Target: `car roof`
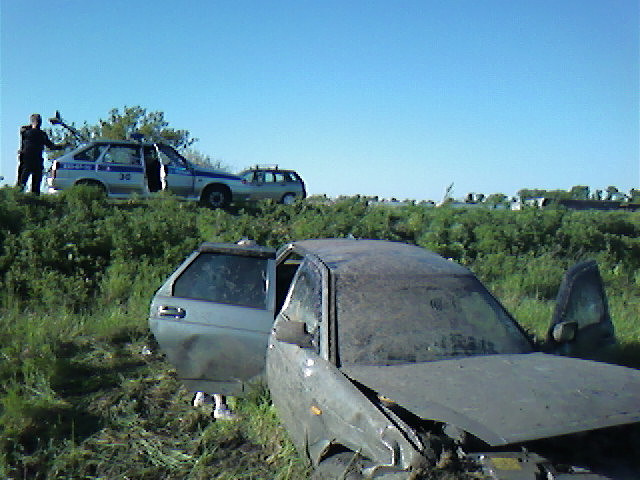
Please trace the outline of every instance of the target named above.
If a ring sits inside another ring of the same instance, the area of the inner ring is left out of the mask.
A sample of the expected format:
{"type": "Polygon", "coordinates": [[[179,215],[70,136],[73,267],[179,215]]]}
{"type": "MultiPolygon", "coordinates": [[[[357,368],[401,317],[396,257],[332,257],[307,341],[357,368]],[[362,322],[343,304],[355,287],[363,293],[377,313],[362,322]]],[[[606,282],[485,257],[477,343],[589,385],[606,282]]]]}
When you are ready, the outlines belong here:
{"type": "Polygon", "coordinates": [[[468,269],[435,253],[420,247],[403,243],[381,240],[339,239],[313,239],[293,242],[286,247],[303,256],[308,255],[316,256],[335,274],[376,274],[380,275],[395,274],[411,275],[432,274],[461,275],[472,275],[468,269]]]}

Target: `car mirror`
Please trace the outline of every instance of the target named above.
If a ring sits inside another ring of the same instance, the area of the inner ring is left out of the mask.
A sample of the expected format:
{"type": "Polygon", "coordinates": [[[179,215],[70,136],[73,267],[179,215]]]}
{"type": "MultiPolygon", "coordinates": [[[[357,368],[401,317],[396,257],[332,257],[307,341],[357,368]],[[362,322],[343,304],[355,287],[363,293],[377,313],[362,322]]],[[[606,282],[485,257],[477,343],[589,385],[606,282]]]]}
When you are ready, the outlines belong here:
{"type": "Polygon", "coordinates": [[[275,333],[275,337],[277,340],[282,342],[296,345],[302,348],[310,348],[314,346],[312,342],[313,336],[306,331],[306,324],[303,322],[287,321],[277,323],[274,329],[275,333]]]}
{"type": "Polygon", "coordinates": [[[566,322],[560,322],[553,326],[552,331],[552,337],[555,342],[560,343],[565,343],[573,341],[575,339],[578,328],[578,323],[573,321],[568,321],[566,322]]]}

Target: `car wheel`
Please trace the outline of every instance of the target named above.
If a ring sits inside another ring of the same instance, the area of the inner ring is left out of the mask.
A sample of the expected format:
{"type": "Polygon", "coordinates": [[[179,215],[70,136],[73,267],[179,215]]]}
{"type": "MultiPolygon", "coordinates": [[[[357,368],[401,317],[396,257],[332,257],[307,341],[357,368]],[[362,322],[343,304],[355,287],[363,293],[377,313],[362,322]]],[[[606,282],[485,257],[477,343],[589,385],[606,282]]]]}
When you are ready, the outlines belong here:
{"type": "Polygon", "coordinates": [[[101,193],[101,194],[106,195],[106,190],[105,186],[101,183],[97,181],[89,180],[80,180],[75,183],[75,185],[82,186],[87,186],[95,188],[95,189],[101,193]]]}
{"type": "Polygon", "coordinates": [[[296,199],[296,195],[292,193],[288,193],[284,195],[281,200],[281,203],[285,205],[290,205],[294,203],[296,199]]]}
{"type": "Polygon", "coordinates": [[[363,476],[360,471],[360,464],[358,454],[353,452],[346,452],[333,455],[321,461],[311,475],[311,480],[362,480],[363,476]]]}
{"type": "Polygon", "coordinates": [[[217,185],[213,185],[206,188],[202,195],[201,199],[201,203],[205,206],[212,208],[225,208],[230,202],[230,192],[222,186],[217,185]]]}

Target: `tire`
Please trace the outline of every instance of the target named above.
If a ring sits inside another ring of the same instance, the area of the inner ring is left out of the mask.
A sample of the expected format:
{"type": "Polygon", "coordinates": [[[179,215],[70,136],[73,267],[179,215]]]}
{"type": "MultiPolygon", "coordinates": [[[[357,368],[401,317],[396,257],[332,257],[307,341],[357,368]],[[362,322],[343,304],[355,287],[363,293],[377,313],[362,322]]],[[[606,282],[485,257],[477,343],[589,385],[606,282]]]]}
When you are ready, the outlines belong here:
{"type": "Polygon", "coordinates": [[[363,477],[360,471],[361,462],[359,460],[358,454],[353,452],[343,452],[331,456],[321,461],[311,475],[310,480],[361,480],[363,477]]]}
{"type": "Polygon", "coordinates": [[[226,188],[220,185],[213,185],[206,187],[201,198],[201,204],[208,207],[213,208],[224,208],[228,206],[230,202],[231,198],[230,191],[226,188]]]}
{"type": "Polygon", "coordinates": [[[284,195],[281,200],[281,203],[285,205],[290,205],[294,203],[296,199],[296,195],[293,193],[288,193],[284,195]]]}
{"type": "Polygon", "coordinates": [[[92,187],[96,189],[102,194],[106,196],[107,192],[105,186],[101,183],[97,181],[91,180],[79,180],[73,185],[83,186],[87,186],[92,187]]]}

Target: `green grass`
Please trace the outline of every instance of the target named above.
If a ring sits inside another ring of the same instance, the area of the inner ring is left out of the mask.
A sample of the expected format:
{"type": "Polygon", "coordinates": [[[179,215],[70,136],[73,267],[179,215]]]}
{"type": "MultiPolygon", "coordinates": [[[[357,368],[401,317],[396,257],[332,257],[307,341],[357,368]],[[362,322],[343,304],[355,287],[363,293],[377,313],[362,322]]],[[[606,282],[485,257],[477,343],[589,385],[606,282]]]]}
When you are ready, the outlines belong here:
{"type": "Polygon", "coordinates": [[[2,431],[0,443],[3,454],[0,470],[5,478],[37,478],[48,479],[71,478],[202,479],[219,478],[254,479],[265,478],[296,479],[306,478],[306,470],[280,426],[268,396],[262,387],[246,399],[237,399],[234,406],[240,417],[239,422],[213,422],[210,409],[190,407],[191,395],[175,380],[175,373],[159,353],[143,329],[127,330],[100,337],[79,335],[63,342],[50,342],[51,347],[29,354],[29,360],[14,366],[14,376],[3,384],[0,420],[2,431]],[[143,347],[151,345],[152,355],[142,355],[143,347]]]}
{"type": "Polygon", "coordinates": [[[153,343],[146,322],[150,298],[169,272],[201,241],[234,241],[245,236],[274,247],[294,238],[354,236],[400,240],[431,248],[470,267],[529,331],[541,338],[546,334],[563,271],[576,260],[597,257],[608,290],[610,309],[620,343],[611,361],[640,368],[640,215],[552,211],[499,212],[428,209],[416,205],[391,209],[367,206],[360,198],[345,199],[331,206],[301,202],[289,207],[266,203],[213,212],[165,195],[152,200],[110,203],[86,188],[73,189],[61,196],[33,198],[0,188],[0,479],[270,479],[295,480],[307,478],[309,472],[290,443],[264,388],[235,403],[240,422],[214,422],[206,408],[196,409],[190,406],[191,397],[153,343]],[[144,346],[151,347],[152,355],[141,354],[144,346]]]}

